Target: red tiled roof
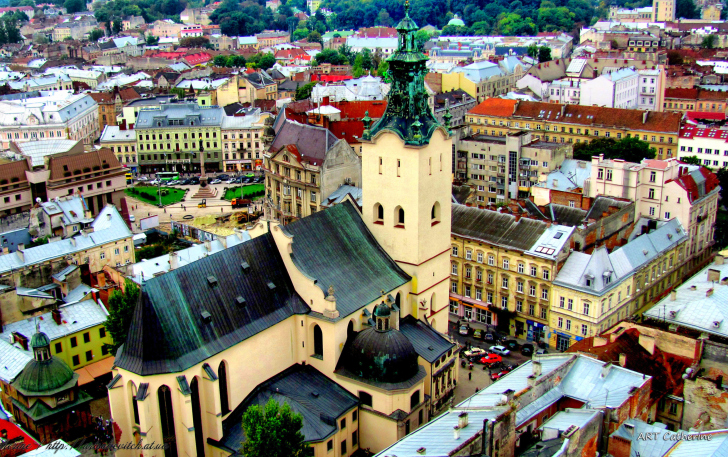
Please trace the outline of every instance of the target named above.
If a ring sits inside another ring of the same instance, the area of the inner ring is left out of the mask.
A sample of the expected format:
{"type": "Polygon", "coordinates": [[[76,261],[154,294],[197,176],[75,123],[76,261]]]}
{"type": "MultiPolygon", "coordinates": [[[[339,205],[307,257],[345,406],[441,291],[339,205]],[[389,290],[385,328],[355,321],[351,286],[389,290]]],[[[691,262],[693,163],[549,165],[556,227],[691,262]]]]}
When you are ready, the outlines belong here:
{"type": "Polygon", "coordinates": [[[468,114],[485,115],[504,117],[509,117],[513,115],[515,106],[517,102],[516,100],[512,100],[497,98],[488,98],[469,111],[468,114]]]}
{"type": "Polygon", "coordinates": [[[677,99],[700,100],[711,100],[726,101],[728,97],[725,92],[717,91],[702,90],[697,88],[688,89],[686,88],[667,88],[665,91],[665,99],[672,98],[677,99]]]}
{"type": "Polygon", "coordinates": [[[282,49],[276,52],[274,56],[277,59],[291,59],[302,56],[307,54],[303,49],[299,48],[292,48],[290,49],[282,49]]]}
{"type": "Polygon", "coordinates": [[[374,38],[381,37],[383,38],[388,37],[390,38],[395,37],[399,37],[396,29],[392,27],[370,27],[368,28],[363,28],[358,31],[356,35],[363,38],[374,38]]]}
{"type": "Polygon", "coordinates": [[[704,183],[699,186],[692,174],[696,172],[683,174],[674,180],[669,180],[665,183],[675,182],[682,188],[686,190],[691,204],[711,192],[719,186],[719,181],[716,175],[706,168],[701,166],[698,171],[700,175],[704,178],[704,183]]]}
{"type": "MultiPolygon", "coordinates": [[[[692,139],[695,138],[706,138],[727,141],[728,139],[728,130],[713,128],[701,128],[691,125],[684,125],[680,131],[680,138],[692,139]]],[[[714,114],[720,114],[719,112],[714,114]]]]}
{"type": "Polygon", "coordinates": [[[171,60],[176,59],[183,57],[184,57],[185,53],[184,52],[180,52],[162,51],[164,52],[159,52],[153,55],[153,57],[169,59],[171,60]]]}
{"type": "Polygon", "coordinates": [[[210,54],[203,52],[200,53],[192,54],[184,57],[183,59],[190,65],[195,65],[208,62],[212,58],[210,54]]]}
{"type": "Polygon", "coordinates": [[[645,120],[644,112],[639,110],[573,105],[568,105],[520,101],[517,106],[515,114],[511,117],[517,120],[522,119],[537,121],[548,121],[588,126],[612,128],[617,128],[674,134],[678,134],[682,117],[682,113],[664,112],[648,112],[645,120]]]}
{"type": "Polygon", "coordinates": [[[13,452],[13,449],[20,448],[21,441],[23,444],[21,453],[25,453],[39,448],[41,445],[27,433],[17,425],[5,419],[0,419],[0,429],[7,431],[7,440],[11,442],[16,438],[22,437],[22,441],[20,440],[8,448],[8,451],[2,453],[5,455],[20,455],[13,452]]]}
{"type": "Polygon", "coordinates": [[[600,361],[619,363],[620,354],[626,354],[626,368],[652,377],[652,398],[657,399],[665,395],[681,395],[683,388],[682,373],[693,364],[693,360],[665,352],[656,347],[652,355],[639,344],[639,330],[630,328],[618,335],[614,341],[608,341],[606,345],[594,347],[594,337],[589,337],[577,342],[568,348],[566,352],[570,353],[585,352],[595,355],[600,361]]]}
{"type": "Polygon", "coordinates": [[[721,121],[726,119],[725,113],[709,112],[704,112],[692,111],[686,113],[686,117],[688,121],[692,121],[695,122],[699,120],[712,120],[721,121]]]}
{"type": "Polygon", "coordinates": [[[335,82],[349,80],[353,79],[353,76],[349,75],[343,75],[321,74],[312,74],[310,80],[312,81],[331,82],[335,82]]]}

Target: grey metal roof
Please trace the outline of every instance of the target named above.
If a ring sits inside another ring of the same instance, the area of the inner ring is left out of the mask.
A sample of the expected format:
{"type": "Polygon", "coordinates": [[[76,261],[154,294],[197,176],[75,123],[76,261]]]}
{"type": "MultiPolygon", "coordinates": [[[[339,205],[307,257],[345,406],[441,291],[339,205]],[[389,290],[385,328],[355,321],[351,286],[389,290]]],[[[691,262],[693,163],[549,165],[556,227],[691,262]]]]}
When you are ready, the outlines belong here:
{"type": "MultiPolygon", "coordinates": [[[[697,456],[704,457],[724,457],[728,456],[728,431],[724,430],[710,432],[699,432],[702,434],[706,434],[710,435],[712,439],[692,440],[684,439],[677,441],[668,454],[662,454],[671,457],[693,457],[697,456]]],[[[689,435],[698,435],[695,432],[689,435]]]]}
{"type": "Polygon", "coordinates": [[[621,209],[633,203],[629,201],[619,200],[604,196],[597,196],[594,201],[586,216],[586,219],[593,219],[598,220],[602,218],[603,213],[608,211],[609,207],[616,207],[621,209]]]}
{"type": "Polygon", "coordinates": [[[9,341],[13,332],[19,333],[29,338],[36,333],[36,324],[39,324],[41,330],[53,341],[98,325],[106,323],[108,312],[104,306],[92,300],[87,300],[81,302],[59,306],[62,322],[59,326],[54,321],[51,312],[8,324],[4,326],[0,338],[5,341],[9,341]]]}
{"type": "Polygon", "coordinates": [[[582,428],[592,421],[596,416],[601,414],[601,411],[590,409],[576,409],[570,408],[566,410],[558,412],[539,427],[540,431],[546,428],[555,429],[561,431],[565,431],[573,425],[582,428]]]}
{"type": "Polygon", "coordinates": [[[565,159],[562,163],[559,168],[553,171],[548,174],[545,181],[536,184],[537,187],[543,187],[555,190],[566,191],[579,187],[583,187],[585,180],[591,177],[591,164],[585,161],[581,161],[574,159],[565,159]]]}
{"type": "Polygon", "coordinates": [[[451,230],[453,234],[464,236],[468,238],[482,240],[490,243],[524,251],[530,249],[533,245],[545,231],[548,225],[544,222],[523,218],[517,221],[513,215],[461,205],[452,204],[452,226],[451,230]]]}
{"type": "Polygon", "coordinates": [[[362,220],[361,216],[350,202],[346,201],[340,204],[326,209],[282,227],[284,233],[292,237],[292,259],[297,268],[307,276],[316,280],[316,284],[326,293],[330,285],[334,286],[337,308],[340,313],[339,319],[346,317],[381,297],[382,289],[387,293],[408,282],[410,278],[388,255],[379,245],[362,220]]]}
{"type": "Polygon", "coordinates": [[[77,269],[78,269],[78,265],[69,265],[69,266],[65,268],[59,272],[53,275],[52,274],[52,278],[62,282],[63,281],[65,281],[67,275],[68,275],[77,269]]]}
{"type": "Polygon", "coordinates": [[[80,301],[88,295],[93,292],[97,292],[99,290],[92,288],[85,284],[82,283],[68,293],[63,299],[64,302],[69,304],[74,303],[80,301]]]}
{"type": "Polygon", "coordinates": [[[107,205],[102,210],[91,225],[95,230],[87,235],[79,234],[70,239],[61,240],[30,248],[24,250],[22,258],[18,253],[0,256],[0,273],[22,268],[90,249],[97,246],[131,237],[132,234],[124,220],[114,206],[107,205]]]}
{"type": "Polygon", "coordinates": [[[464,443],[482,431],[484,421],[491,421],[508,410],[506,406],[497,408],[485,410],[453,409],[448,411],[433,419],[428,423],[412,432],[389,447],[376,454],[376,457],[416,457],[424,454],[418,453],[418,449],[425,448],[427,456],[449,456],[464,443]],[[460,438],[456,440],[453,433],[453,427],[459,424],[459,415],[463,412],[468,412],[468,426],[460,430],[460,438]]]}
{"type": "Polygon", "coordinates": [[[295,145],[302,158],[322,163],[326,156],[326,152],[334,146],[340,140],[333,135],[329,130],[321,127],[301,124],[294,121],[286,120],[276,131],[276,135],[269,149],[276,152],[288,145],[295,145]]]}
{"type": "Polygon", "coordinates": [[[603,246],[594,250],[591,255],[577,252],[571,253],[564,265],[555,278],[554,283],[566,287],[584,291],[597,295],[601,295],[617,286],[620,282],[631,276],[641,268],[666,251],[687,240],[687,235],[679,221],[676,217],[651,232],[639,236],[611,253],[603,246]],[[587,277],[594,283],[591,287],[586,287],[587,277]],[[608,283],[606,273],[610,279],[608,283]]]}
{"type": "Polygon", "coordinates": [[[586,218],[588,212],[580,208],[550,203],[551,204],[546,205],[546,210],[551,220],[560,224],[571,226],[576,226],[581,224],[586,218]]]}
{"type": "MultiPolygon", "coordinates": [[[[240,231],[235,234],[224,237],[224,243],[219,238],[214,240],[210,241],[208,250],[207,244],[196,244],[188,248],[177,251],[178,267],[184,266],[228,248],[230,248],[251,239],[250,234],[246,231],[240,231]]],[[[160,274],[168,272],[171,268],[170,261],[170,254],[165,254],[158,257],[141,261],[130,266],[131,274],[127,276],[139,285],[146,279],[150,279],[160,274]]]]}
{"type": "Polygon", "coordinates": [[[400,320],[399,329],[402,334],[411,342],[419,356],[431,363],[434,363],[439,358],[455,347],[455,345],[447,340],[439,333],[426,323],[413,317],[412,315],[408,315],[400,320]]]}
{"type": "Polygon", "coordinates": [[[322,200],[327,206],[334,205],[340,203],[346,195],[350,195],[356,201],[357,205],[361,208],[363,200],[363,192],[361,187],[357,187],[349,185],[342,185],[338,188],[327,197],[322,200]]]}
{"type": "Polygon", "coordinates": [[[645,436],[644,433],[656,433],[658,437],[662,438],[667,430],[666,425],[658,422],[652,424],[648,424],[640,420],[634,419],[627,419],[611,436],[618,436],[626,440],[631,442],[630,451],[630,457],[662,457],[669,449],[675,445],[675,441],[660,439],[655,440],[649,439],[639,439],[640,436],[645,436]]]}
{"type": "Polygon", "coordinates": [[[266,234],[204,258],[144,282],[126,343],[118,350],[116,361],[118,367],[142,375],[179,372],[204,361],[208,358],[296,314],[308,313],[309,309],[295,291],[271,234],[266,234]],[[207,281],[210,275],[216,277],[216,285],[207,281]],[[243,272],[241,262],[246,262],[251,266],[243,272]],[[235,299],[240,296],[246,300],[242,305],[235,299]],[[208,322],[202,314],[205,310],[210,316],[208,322]],[[276,288],[270,289],[268,283],[273,283],[276,288]]]}
{"type": "Polygon", "coordinates": [[[222,120],[225,115],[224,109],[218,106],[201,107],[194,103],[175,103],[168,105],[161,105],[160,109],[143,109],[139,111],[135,127],[137,131],[142,129],[157,128],[183,127],[187,128],[192,125],[201,127],[222,126],[222,120]],[[179,121],[179,125],[172,125],[171,121],[179,121]]]}
{"type": "Polygon", "coordinates": [[[80,141],[67,139],[50,139],[46,140],[21,142],[15,144],[21,154],[30,158],[33,167],[39,167],[44,165],[44,157],[51,155],[66,152],[72,149],[80,141]]]}
{"type": "MultiPolygon", "coordinates": [[[[272,397],[281,404],[287,403],[295,413],[300,413],[303,417],[302,433],[306,442],[321,442],[338,431],[338,419],[358,405],[358,398],[311,366],[295,364],[256,387],[234,410],[223,422],[223,437],[215,446],[226,448],[237,455],[244,436],[241,424],[243,414],[252,405],[265,405],[272,397]]],[[[355,423],[348,425],[356,427],[355,423]]]]}
{"type": "Polygon", "coordinates": [[[643,314],[646,317],[724,337],[728,337],[728,285],[723,285],[718,282],[708,281],[708,270],[716,271],[721,280],[728,277],[728,263],[718,265],[714,262],[675,289],[675,300],[668,296],[661,300],[643,314]],[[714,291],[708,296],[710,290],[714,291]]]}
{"type": "Polygon", "coordinates": [[[77,224],[82,223],[87,224],[92,223],[94,219],[86,216],[87,207],[82,197],[78,196],[67,196],[62,198],[57,198],[51,201],[41,203],[44,212],[49,215],[56,215],[62,212],[62,223],[65,225],[77,224]]]}
{"type": "MultiPolygon", "coordinates": [[[[21,373],[29,361],[33,359],[32,352],[23,350],[17,343],[11,345],[8,338],[0,339],[0,379],[10,383],[21,373]]],[[[32,335],[25,335],[29,337],[32,335]]]]}

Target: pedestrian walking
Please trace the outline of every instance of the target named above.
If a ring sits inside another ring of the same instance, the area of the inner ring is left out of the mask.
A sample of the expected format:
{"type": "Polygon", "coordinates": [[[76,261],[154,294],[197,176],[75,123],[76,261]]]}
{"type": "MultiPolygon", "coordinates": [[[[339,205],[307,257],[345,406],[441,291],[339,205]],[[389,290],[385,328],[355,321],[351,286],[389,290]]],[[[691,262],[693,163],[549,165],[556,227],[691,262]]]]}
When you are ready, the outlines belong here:
{"type": "Polygon", "coordinates": [[[472,380],[472,372],[470,372],[468,373],[469,381],[472,380]]]}

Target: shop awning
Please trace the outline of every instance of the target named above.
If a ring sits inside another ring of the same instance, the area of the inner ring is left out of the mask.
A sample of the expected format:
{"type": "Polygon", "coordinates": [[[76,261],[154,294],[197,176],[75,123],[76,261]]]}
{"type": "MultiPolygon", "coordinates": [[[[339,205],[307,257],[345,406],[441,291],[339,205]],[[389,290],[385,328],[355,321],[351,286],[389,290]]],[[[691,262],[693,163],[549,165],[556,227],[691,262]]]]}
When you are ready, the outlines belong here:
{"type": "Polygon", "coordinates": [[[74,371],[80,375],[79,382],[79,386],[92,382],[96,379],[106,374],[111,373],[111,369],[114,367],[115,358],[112,356],[93,363],[74,371]]]}

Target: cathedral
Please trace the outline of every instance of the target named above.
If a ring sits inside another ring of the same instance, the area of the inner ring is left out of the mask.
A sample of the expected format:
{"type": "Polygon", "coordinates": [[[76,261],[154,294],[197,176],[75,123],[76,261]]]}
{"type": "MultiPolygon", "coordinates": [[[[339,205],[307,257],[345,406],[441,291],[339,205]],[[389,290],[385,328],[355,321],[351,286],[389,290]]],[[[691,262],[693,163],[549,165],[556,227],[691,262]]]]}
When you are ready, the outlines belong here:
{"type": "Polygon", "coordinates": [[[439,125],[429,108],[424,83],[426,59],[415,42],[416,25],[407,14],[398,26],[398,49],[388,60],[392,83],[385,115],[375,124],[365,115],[362,155],[363,210],[347,201],[284,226],[264,219],[254,228],[251,240],[145,281],[126,342],[118,351],[109,392],[112,416],[122,431],[121,442],[165,443],[165,449],[122,451],[118,455],[171,456],[237,456],[244,438],[241,422],[245,409],[273,398],[303,415],[303,431],[311,456],[346,457],[361,449],[380,451],[428,421],[432,413],[447,405],[457,380],[457,347],[446,338],[449,306],[451,187],[451,142],[447,114],[445,125],[439,125]]]}

